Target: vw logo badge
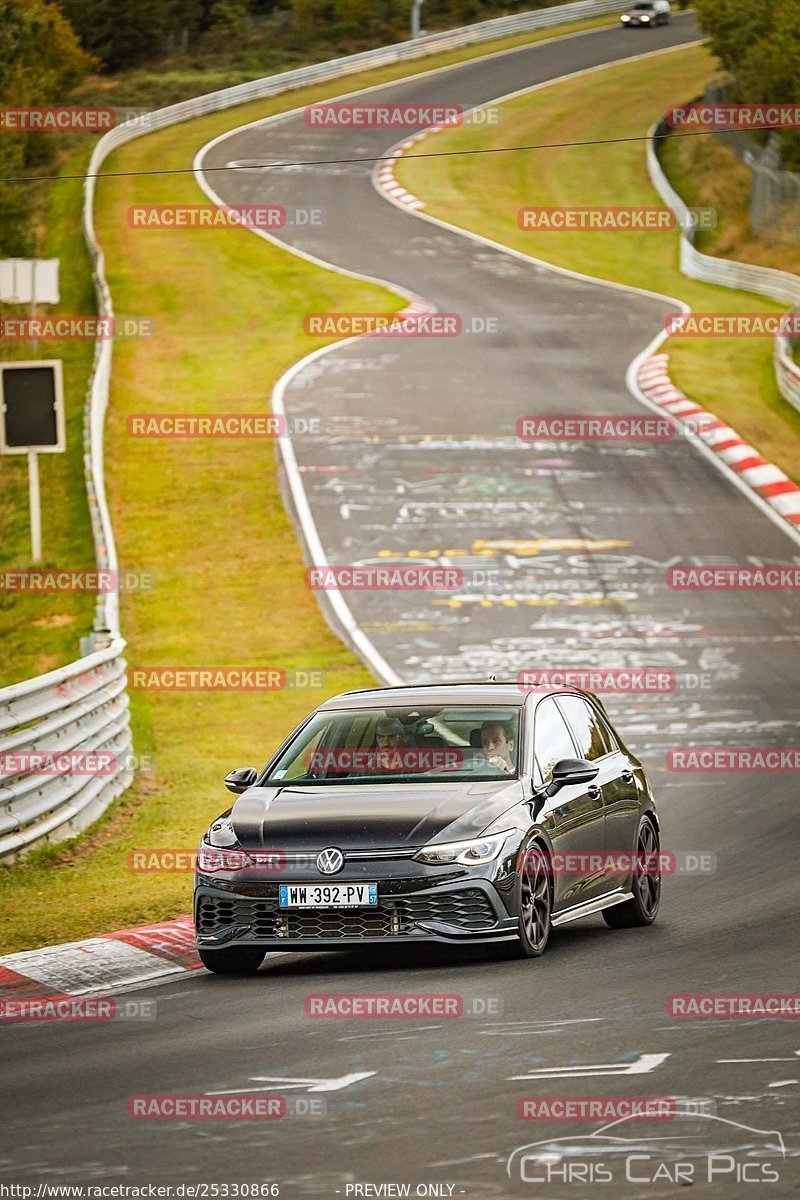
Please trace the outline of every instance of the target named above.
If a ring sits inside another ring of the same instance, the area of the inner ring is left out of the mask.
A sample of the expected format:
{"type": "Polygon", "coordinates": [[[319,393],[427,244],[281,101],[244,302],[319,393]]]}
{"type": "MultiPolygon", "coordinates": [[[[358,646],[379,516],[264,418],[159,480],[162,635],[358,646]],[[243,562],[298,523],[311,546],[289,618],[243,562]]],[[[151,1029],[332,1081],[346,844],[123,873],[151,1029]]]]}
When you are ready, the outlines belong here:
{"type": "Polygon", "coordinates": [[[336,848],[327,848],[318,855],[316,860],[316,864],[319,871],[324,874],[329,875],[336,873],[341,870],[344,864],[344,856],[340,850],[336,848]]]}

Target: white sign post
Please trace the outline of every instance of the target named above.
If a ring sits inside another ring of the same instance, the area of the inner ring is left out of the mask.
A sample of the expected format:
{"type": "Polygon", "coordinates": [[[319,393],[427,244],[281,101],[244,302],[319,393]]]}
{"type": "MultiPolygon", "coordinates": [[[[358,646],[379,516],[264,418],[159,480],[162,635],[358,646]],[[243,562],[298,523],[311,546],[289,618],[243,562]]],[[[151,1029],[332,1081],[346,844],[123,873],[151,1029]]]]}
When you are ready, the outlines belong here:
{"type": "Polygon", "coordinates": [[[29,503],[31,538],[31,558],[33,563],[38,565],[42,560],[41,515],[38,457],[36,451],[29,450],[28,455],[29,477],[29,503]]]}

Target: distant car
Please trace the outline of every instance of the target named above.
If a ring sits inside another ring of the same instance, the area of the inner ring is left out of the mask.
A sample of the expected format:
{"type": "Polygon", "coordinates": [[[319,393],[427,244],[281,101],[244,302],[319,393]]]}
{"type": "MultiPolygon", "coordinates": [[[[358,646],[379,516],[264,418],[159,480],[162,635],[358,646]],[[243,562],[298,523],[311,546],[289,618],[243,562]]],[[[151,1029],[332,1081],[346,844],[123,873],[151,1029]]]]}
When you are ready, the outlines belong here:
{"type": "Polygon", "coordinates": [[[620,16],[620,21],[626,28],[635,26],[650,27],[669,24],[670,20],[670,5],[669,0],[640,0],[620,16]]]}
{"type": "Polygon", "coordinates": [[[626,748],[594,694],[572,690],[523,693],[515,682],[384,687],[345,693],[323,703],[290,736],[261,771],[242,767],[226,776],[226,786],[240,797],[206,831],[197,856],[194,911],[199,957],[210,971],[251,974],[260,967],[266,951],[337,949],[356,945],[504,943],[515,958],[542,955],[553,927],[598,912],[612,928],[651,925],[657,914],[660,896],[659,821],[642,763],[626,748]]]}

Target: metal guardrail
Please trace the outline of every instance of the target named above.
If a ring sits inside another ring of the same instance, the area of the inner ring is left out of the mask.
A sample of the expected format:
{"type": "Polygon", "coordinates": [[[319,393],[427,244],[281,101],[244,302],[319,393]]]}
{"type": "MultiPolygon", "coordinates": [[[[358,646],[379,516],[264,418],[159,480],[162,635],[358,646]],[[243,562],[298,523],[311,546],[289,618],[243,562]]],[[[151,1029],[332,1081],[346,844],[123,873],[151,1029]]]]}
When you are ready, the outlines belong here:
{"type": "MultiPolygon", "coordinates": [[[[800,277],[788,272],[704,254],[695,249],[689,208],[668,181],[658,158],[658,143],[671,129],[663,118],[648,131],[647,152],[647,166],[651,181],[665,203],[675,212],[678,224],[681,228],[679,246],[680,271],[688,277],[737,290],[750,291],[800,307],[800,277]]],[[[782,334],[775,337],[774,360],[777,384],[784,398],[800,411],[800,369],[793,361],[791,340],[782,334]]]]}
{"type": "Polygon", "coordinates": [[[774,359],[775,372],[780,393],[800,412],[800,367],[793,359],[793,339],[782,336],[775,338],[774,359]]]}
{"type": "MultiPolygon", "coordinates": [[[[119,593],[111,591],[98,594],[91,645],[104,647],[58,670],[0,690],[0,754],[46,751],[107,751],[115,755],[115,773],[105,776],[23,774],[0,781],[0,859],[9,860],[38,841],[69,837],[92,821],[131,783],[131,744],[122,639],[119,631],[119,593]]],[[[94,231],[95,178],[108,156],[117,148],[144,134],[213,112],[378,67],[624,9],[626,0],[578,0],[572,3],[498,18],[255,80],[160,109],[109,131],[95,145],[84,184],[83,233],[91,256],[99,315],[113,318],[113,304],[105,273],[104,255],[94,231]]],[[[110,388],[113,340],[98,340],[86,401],[84,423],[85,476],[98,567],[117,571],[118,561],[104,487],[103,432],[110,388]]]]}
{"type": "Polygon", "coordinates": [[[131,740],[122,638],[115,638],[110,645],[60,669],[0,690],[0,759],[8,755],[28,756],[38,754],[69,756],[64,766],[56,759],[46,772],[30,769],[0,778],[0,858],[9,860],[41,840],[72,836],[91,822],[131,783],[131,740]],[[102,774],[79,774],[70,766],[76,755],[98,752],[108,755],[109,770],[102,774]]]}

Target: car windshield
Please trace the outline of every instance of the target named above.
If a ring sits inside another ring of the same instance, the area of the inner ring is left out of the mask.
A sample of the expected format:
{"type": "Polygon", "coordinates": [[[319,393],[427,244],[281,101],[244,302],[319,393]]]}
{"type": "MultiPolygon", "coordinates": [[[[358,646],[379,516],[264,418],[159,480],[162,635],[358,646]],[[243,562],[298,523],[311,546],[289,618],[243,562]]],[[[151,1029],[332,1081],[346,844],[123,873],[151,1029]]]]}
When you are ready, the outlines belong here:
{"type": "Polygon", "coordinates": [[[459,778],[499,780],[517,776],[519,708],[455,705],[408,708],[382,707],[317,712],[273,764],[262,784],[306,783],[452,781],[459,778]]]}
{"type": "Polygon", "coordinates": [[[631,11],[638,12],[651,12],[654,6],[650,3],[638,3],[633,6],[631,11]]]}

